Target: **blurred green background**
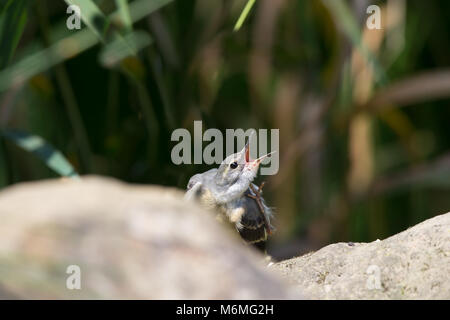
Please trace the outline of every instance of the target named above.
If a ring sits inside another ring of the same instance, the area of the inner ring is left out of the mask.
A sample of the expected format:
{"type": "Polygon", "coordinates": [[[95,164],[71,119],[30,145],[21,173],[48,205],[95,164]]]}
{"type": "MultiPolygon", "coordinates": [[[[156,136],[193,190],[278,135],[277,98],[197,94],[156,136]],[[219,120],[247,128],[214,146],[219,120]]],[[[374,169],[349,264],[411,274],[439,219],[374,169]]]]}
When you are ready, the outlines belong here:
{"type": "Polygon", "coordinates": [[[384,238],[450,209],[450,2],[445,0],[426,1],[416,0],[361,1],[325,0],[97,0],[38,0],[0,0],[0,188],[20,182],[65,176],[96,174],[111,176],[133,183],[157,184],[184,188],[190,176],[211,168],[205,165],[174,165],[170,160],[171,149],[176,143],[169,140],[175,128],[193,129],[193,120],[202,120],[204,128],[253,128],[280,128],[280,169],[278,175],[266,177],[265,198],[277,210],[277,232],[270,242],[269,253],[278,258],[291,257],[336,241],[371,241],[384,238]],[[68,4],[80,5],[83,22],[80,30],[69,30],[66,25],[68,4]],[[367,29],[368,5],[377,4],[381,10],[381,29],[367,29]]]}

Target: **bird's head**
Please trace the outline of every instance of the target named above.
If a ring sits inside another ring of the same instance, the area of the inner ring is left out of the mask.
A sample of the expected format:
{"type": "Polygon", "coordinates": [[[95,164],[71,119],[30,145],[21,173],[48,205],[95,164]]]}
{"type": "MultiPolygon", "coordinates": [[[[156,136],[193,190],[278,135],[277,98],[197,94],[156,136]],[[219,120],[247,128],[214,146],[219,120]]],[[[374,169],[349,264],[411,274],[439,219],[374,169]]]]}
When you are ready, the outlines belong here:
{"type": "Polygon", "coordinates": [[[239,152],[228,156],[220,165],[214,178],[217,185],[223,188],[227,188],[237,196],[242,195],[248,188],[250,184],[256,176],[260,164],[263,159],[271,155],[271,153],[265,155],[255,160],[251,159],[250,154],[249,144],[248,141],[244,148],[239,152]]]}

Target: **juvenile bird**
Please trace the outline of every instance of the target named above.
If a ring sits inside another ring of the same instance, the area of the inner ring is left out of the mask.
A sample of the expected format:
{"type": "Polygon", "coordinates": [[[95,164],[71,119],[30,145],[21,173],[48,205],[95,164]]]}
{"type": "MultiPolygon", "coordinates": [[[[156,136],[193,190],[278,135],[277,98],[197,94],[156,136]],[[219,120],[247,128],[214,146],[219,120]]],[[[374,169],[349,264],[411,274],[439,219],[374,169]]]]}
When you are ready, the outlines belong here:
{"type": "Polygon", "coordinates": [[[219,214],[218,218],[222,220],[226,219],[234,224],[241,237],[248,243],[255,244],[256,247],[263,249],[266,238],[274,229],[270,222],[272,215],[272,210],[266,205],[264,200],[261,195],[261,191],[263,184],[258,188],[252,181],[256,177],[259,166],[262,160],[271,154],[271,153],[254,160],[250,159],[249,144],[248,142],[243,149],[239,152],[229,156],[221,163],[219,167],[191,177],[188,183],[185,198],[198,200],[204,206],[211,209],[216,209],[219,214]]]}

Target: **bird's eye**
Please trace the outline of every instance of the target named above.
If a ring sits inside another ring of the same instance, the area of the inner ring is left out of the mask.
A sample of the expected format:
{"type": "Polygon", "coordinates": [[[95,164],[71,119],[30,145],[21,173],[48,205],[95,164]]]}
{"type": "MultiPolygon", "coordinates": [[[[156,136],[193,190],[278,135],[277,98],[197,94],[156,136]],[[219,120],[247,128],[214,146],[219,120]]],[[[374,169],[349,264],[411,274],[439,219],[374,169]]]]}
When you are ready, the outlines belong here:
{"type": "Polygon", "coordinates": [[[231,169],[233,169],[237,168],[238,165],[237,162],[234,162],[230,164],[231,169]]]}

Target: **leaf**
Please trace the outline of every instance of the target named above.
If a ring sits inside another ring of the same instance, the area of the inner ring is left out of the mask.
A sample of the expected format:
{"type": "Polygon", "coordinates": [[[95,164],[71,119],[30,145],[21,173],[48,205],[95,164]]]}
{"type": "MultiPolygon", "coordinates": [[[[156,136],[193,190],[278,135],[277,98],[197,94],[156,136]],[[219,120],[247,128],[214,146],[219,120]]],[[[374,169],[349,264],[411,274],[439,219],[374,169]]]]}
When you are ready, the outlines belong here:
{"type": "Polygon", "coordinates": [[[107,67],[111,67],[115,66],[126,57],[130,56],[130,48],[133,48],[133,54],[135,54],[140,50],[150,45],[153,41],[149,34],[144,31],[138,31],[127,34],[120,39],[107,44],[103,49],[100,54],[100,60],[103,66],[107,67]]]}
{"type": "Polygon", "coordinates": [[[437,70],[428,71],[413,75],[393,83],[379,90],[367,104],[361,108],[367,110],[374,112],[378,112],[397,106],[402,106],[415,104],[442,98],[446,98],[450,97],[450,69],[435,69],[437,70]]]}
{"type": "Polygon", "coordinates": [[[9,170],[7,162],[7,156],[4,149],[4,139],[0,139],[0,188],[4,187],[4,186],[8,185],[8,178],[9,170]]]}
{"type": "Polygon", "coordinates": [[[450,188],[450,154],[446,153],[431,161],[414,165],[404,170],[378,177],[374,182],[371,188],[371,196],[409,190],[413,187],[416,188],[450,188]]]}
{"type": "Polygon", "coordinates": [[[252,8],[256,0],[248,0],[248,1],[241,14],[238,19],[236,23],[233,31],[235,31],[235,32],[239,30],[243,24],[245,20],[252,8]]]}
{"type": "MultiPolygon", "coordinates": [[[[138,1],[131,2],[129,6],[131,20],[134,22],[139,21],[153,12],[174,1],[172,0],[142,0],[138,1]]],[[[112,14],[111,19],[114,19],[121,14],[120,11],[118,11],[112,14]]]]}
{"type": "Polygon", "coordinates": [[[93,1],[89,0],[64,0],[69,5],[75,5],[80,8],[81,16],[82,20],[88,27],[102,42],[106,42],[107,35],[110,24],[109,20],[97,6],[93,1]]]}
{"type": "Polygon", "coordinates": [[[88,30],[82,30],[72,35],[57,42],[48,48],[40,50],[23,58],[23,59],[0,72],[0,92],[6,90],[10,87],[20,84],[32,77],[52,67],[57,64],[69,59],[90,48],[97,44],[98,40],[93,33],[88,30]]]}
{"type": "Polygon", "coordinates": [[[120,19],[119,18],[119,23],[125,27],[123,28],[127,31],[131,31],[132,29],[132,21],[128,4],[128,0],[116,0],[116,7],[117,7],[120,19]]]}
{"type": "Polygon", "coordinates": [[[3,69],[11,61],[25,27],[27,19],[27,8],[29,0],[9,0],[5,5],[4,3],[0,9],[0,69],[3,69]]]}
{"type": "MultiPolygon", "coordinates": [[[[81,30],[62,38],[48,48],[38,50],[28,54],[25,58],[3,70],[0,73],[0,92],[4,91],[13,86],[22,83],[35,75],[44,71],[87,50],[97,44],[104,36],[103,31],[96,27],[96,23],[92,22],[95,31],[94,33],[87,29],[81,30]]],[[[136,22],[174,0],[155,0],[151,1],[145,0],[131,2],[129,6],[132,22],[136,22]]],[[[92,9],[90,17],[94,17],[96,12],[102,15],[102,13],[92,7],[96,5],[91,1],[87,1],[92,3],[86,7],[92,9]]],[[[111,15],[111,20],[117,19],[121,12],[116,12],[111,15]]],[[[57,30],[59,33],[68,31],[64,22],[64,26],[57,30]]],[[[84,2],[86,1],[72,1],[74,4],[84,2]]]]}
{"type": "Polygon", "coordinates": [[[78,173],[74,169],[70,163],[63,155],[60,151],[56,150],[52,145],[47,142],[41,137],[17,130],[12,130],[6,129],[1,131],[1,134],[21,148],[29,152],[34,154],[42,160],[51,169],[61,176],[72,177],[78,177],[78,173]]]}
{"type": "Polygon", "coordinates": [[[342,0],[323,0],[324,4],[328,7],[330,12],[333,16],[336,23],[359,51],[371,65],[373,69],[376,81],[381,84],[387,83],[387,79],[385,71],[381,66],[376,58],[361,40],[361,33],[356,20],[346,2],[342,0]]]}

